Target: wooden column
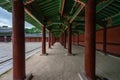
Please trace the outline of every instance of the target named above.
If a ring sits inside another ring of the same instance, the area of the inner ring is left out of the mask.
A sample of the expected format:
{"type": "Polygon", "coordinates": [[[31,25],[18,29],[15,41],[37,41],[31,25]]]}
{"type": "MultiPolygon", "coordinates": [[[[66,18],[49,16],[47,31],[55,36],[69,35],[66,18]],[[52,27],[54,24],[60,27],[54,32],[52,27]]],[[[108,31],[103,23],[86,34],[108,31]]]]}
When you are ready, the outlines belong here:
{"type": "Polygon", "coordinates": [[[43,26],[42,29],[42,54],[46,54],[46,33],[45,26],[43,26]]]}
{"type": "Polygon", "coordinates": [[[53,33],[52,35],[52,47],[53,45],[53,33]]]}
{"type": "Polygon", "coordinates": [[[51,32],[51,47],[53,43],[53,37],[51,32]]]}
{"type": "Polygon", "coordinates": [[[53,46],[55,42],[55,36],[53,36],[53,46]]]}
{"type": "Polygon", "coordinates": [[[13,80],[24,80],[26,76],[24,75],[26,75],[25,72],[25,42],[24,27],[24,9],[23,0],[13,0],[13,11],[12,9],[13,15],[13,80]]]}
{"type": "Polygon", "coordinates": [[[66,29],[64,32],[64,48],[66,48],[66,29]]]}
{"type": "Polygon", "coordinates": [[[51,48],[52,45],[52,41],[53,37],[52,39],[52,33],[50,33],[50,40],[51,38],[50,45],[51,49],[52,47],[51,48]]]}
{"type": "Polygon", "coordinates": [[[60,35],[59,40],[59,41],[62,46],[62,42],[61,37],[60,35]]]}
{"type": "Polygon", "coordinates": [[[104,27],[103,32],[103,51],[106,56],[106,44],[107,42],[106,41],[107,37],[106,39],[107,35],[107,29],[108,28],[104,27]]]}
{"type": "Polygon", "coordinates": [[[72,41],[71,37],[72,39],[71,35],[72,36],[71,24],[69,24],[68,29],[68,51],[67,55],[72,54],[71,50],[72,52],[71,48],[72,50],[71,45],[72,41]]]}
{"type": "Polygon", "coordinates": [[[63,47],[64,45],[64,33],[62,33],[61,37],[61,41],[63,47]]]}
{"type": "Polygon", "coordinates": [[[91,80],[95,80],[95,39],[96,39],[95,35],[96,33],[95,32],[96,28],[95,30],[96,24],[96,0],[88,0],[86,4],[85,13],[85,73],[87,77],[91,80]]]}
{"type": "Polygon", "coordinates": [[[49,48],[51,48],[51,33],[49,31],[49,48]]]}
{"type": "Polygon", "coordinates": [[[53,38],[53,44],[54,46],[55,39],[54,35],[53,38]]]}
{"type": "Polygon", "coordinates": [[[54,37],[52,33],[52,47],[54,44],[54,37]]]}
{"type": "Polygon", "coordinates": [[[79,32],[77,35],[77,44],[79,47],[79,32]]]}
{"type": "Polygon", "coordinates": [[[56,43],[56,36],[55,38],[55,42],[53,43],[56,43]]]}

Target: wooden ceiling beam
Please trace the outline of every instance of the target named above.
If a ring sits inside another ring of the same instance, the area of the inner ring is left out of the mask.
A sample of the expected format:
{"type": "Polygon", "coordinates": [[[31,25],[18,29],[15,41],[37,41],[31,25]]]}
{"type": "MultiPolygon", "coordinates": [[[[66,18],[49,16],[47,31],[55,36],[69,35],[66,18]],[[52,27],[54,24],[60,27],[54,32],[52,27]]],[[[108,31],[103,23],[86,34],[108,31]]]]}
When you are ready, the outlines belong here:
{"type": "Polygon", "coordinates": [[[48,7],[52,7],[53,6],[54,8],[54,5],[59,5],[58,2],[59,1],[54,1],[52,2],[51,2],[47,4],[41,6],[41,5],[38,4],[38,6],[40,6],[41,10],[43,7],[43,9],[48,7]]]}
{"type": "Polygon", "coordinates": [[[8,2],[2,2],[1,4],[0,2],[0,6],[10,3],[8,2]]]}
{"type": "Polygon", "coordinates": [[[32,15],[30,11],[29,12],[27,8],[24,8],[25,12],[38,23],[42,26],[44,26],[41,22],[32,15]]]}
{"type": "Polygon", "coordinates": [[[60,16],[64,16],[63,15],[65,4],[65,0],[62,0],[62,6],[60,14],[60,16]]]}
{"type": "Polygon", "coordinates": [[[24,4],[24,5],[28,5],[34,2],[36,0],[27,0],[24,4]]]}
{"type": "Polygon", "coordinates": [[[75,0],[76,3],[77,1],[80,5],[80,8],[78,9],[77,10],[70,20],[69,19],[69,23],[72,23],[82,10],[85,6],[85,3],[82,2],[78,0],[75,0]]]}
{"type": "Polygon", "coordinates": [[[114,0],[110,0],[106,1],[105,3],[102,3],[107,5],[101,6],[103,7],[99,9],[99,6],[101,5],[96,6],[97,10],[96,14],[97,13],[100,12],[102,10],[107,7],[111,4],[112,4],[114,0]]]}

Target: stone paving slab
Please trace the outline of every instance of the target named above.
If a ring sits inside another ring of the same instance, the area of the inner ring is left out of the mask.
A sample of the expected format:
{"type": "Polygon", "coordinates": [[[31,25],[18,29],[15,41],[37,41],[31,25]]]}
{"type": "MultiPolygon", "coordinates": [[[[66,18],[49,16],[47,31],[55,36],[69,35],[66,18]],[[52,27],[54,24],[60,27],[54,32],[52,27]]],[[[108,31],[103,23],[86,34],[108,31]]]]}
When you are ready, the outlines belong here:
{"type": "MultiPolygon", "coordinates": [[[[84,72],[84,48],[80,46],[73,46],[73,48],[72,52],[75,54],[78,54],[75,56],[67,56],[64,54],[68,51],[62,47],[59,43],[57,43],[51,48],[53,49],[47,49],[48,56],[40,56],[40,52],[34,55],[34,56],[27,60],[26,65],[26,73],[32,73],[34,77],[33,78],[32,80],[80,80],[78,76],[79,71],[80,72],[84,72]]],[[[96,62],[97,62],[96,66],[97,66],[96,70],[96,74],[99,76],[107,77],[108,79],[109,80],[120,80],[120,59],[118,58],[113,58],[115,57],[101,55],[101,53],[97,51],[96,58],[96,62]]],[[[0,80],[13,80],[12,77],[12,70],[8,72],[0,77],[0,80]]]]}
{"type": "MultiPolygon", "coordinates": [[[[12,43],[10,42],[0,42],[0,62],[4,61],[8,59],[12,58],[12,51],[13,53],[12,48],[12,43]]],[[[25,45],[25,52],[26,52],[30,51],[39,47],[41,47],[41,42],[26,42],[25,45]]]]}

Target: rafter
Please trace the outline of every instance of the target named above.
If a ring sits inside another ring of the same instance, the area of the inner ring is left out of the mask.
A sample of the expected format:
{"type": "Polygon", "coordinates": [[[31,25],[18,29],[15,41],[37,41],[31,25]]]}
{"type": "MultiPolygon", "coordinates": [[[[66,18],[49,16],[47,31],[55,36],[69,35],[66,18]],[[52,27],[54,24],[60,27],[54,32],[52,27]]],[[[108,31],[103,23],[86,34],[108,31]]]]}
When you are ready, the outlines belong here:
{"type": "Polygon", "coordinates": [[[44,6],[39,5],[37,6],[40,6],[41,10],[42,9],[52,6],[51,7],[57,4],[58,5],[60,5],[56,2],[58,1],[53,1],[55,2],[51,2],[48,4],[42,5],[44,6]]]}
{"type": "Polygon", "coordinates": [[[65,0],[62,0],[62,6],[60,14],[60,16],[63,16],[63,13],[65,4],[65,0]]]}
{"type": "Polygon", "coordinates": [[[110,20],[108,19],[113,18],[120,15],[120,12],[114,15],[104,19],[105,20],[110,20]]]}
{"type": "Polygon", "coordinates": [[[74,13],[73,12],[73,10],[75,6],[77,3],[78,2],[74,2],[74,4],[71,9],[70,14],[74,13]]]}
{"type": "Polygon", "coordinates": [[[0,6],[3,5],[4,5],[10,2],[2,2],[1,4],[0,2],[0,6]]]}
{"type": "Polygon", "coordinates": [[[85,6],[85,3],[82,2],[78,0],[74,0],[80,4],[80,9],[79,7],[73,16],[69,21],[69,23],[72,23],[75,18],[76,18],[85,6]]]}
{"type": "Polygon", "coordinates": [[[30,11],[29,12],[26,8],[24,9],[27,14],[37,22],[42,26],[44,26],[42,23],[31,14],[30,11]]]}
{"type": "Polygon", "coordinates": [[[42,10],[40,11],[44,10],[47,10],[55,8],[59,8],[55,6],[58,6],[58,4],[54,4],[54,5],[48,7],[44,7],[44,8],[42,7],[38,8],[42,10]]]}
{"type": "Polygon", "coordinates": [[[38,4],[39,5],[44,5],[52,2],[54,0],[44,0],[44,1],[38,4]]]}
{"type": "Polygon", "coordinates": [[[31,4],[31,3],[35,1],[36,0],[28,0],[23,4],[26,5],[31,4]]]}
{"type": "Polygon", "coordinates": [[[114,0],[109,0],[105,3],[102,3],[107,5],[99,5],[95,8],[97,8],[97,12],[96,13],[100,12],[102,10],[111,4],[114,0]],[[102,8],[99,7],[102,6],[102,8]]]}

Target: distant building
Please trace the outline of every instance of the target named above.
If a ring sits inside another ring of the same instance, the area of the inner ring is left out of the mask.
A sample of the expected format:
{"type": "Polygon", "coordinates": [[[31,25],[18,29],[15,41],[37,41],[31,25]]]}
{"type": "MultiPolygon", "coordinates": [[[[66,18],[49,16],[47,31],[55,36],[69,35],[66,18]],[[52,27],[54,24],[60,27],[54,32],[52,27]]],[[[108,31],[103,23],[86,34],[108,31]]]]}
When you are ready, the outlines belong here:
{"type": "MultiPolygon", "coordinates": [[[[9,42],[13,39],[11,38],[12,36],[12,28],[9,28],[5,26],[3,27],[1,27],[0,30],[0,42],[9,42]]],[[[42,34],[25,34],[25,41],[28,42],[41,42],[42,38],[42,34]]],[[[46,41],[48,37],[48,36],[47,34],[46,37],[46,41]]]]}
{"type": "Polygon", "coordinates": [[[13,28],[3,27],[1,28],[0,29],[0,42],[10,42],[11,41],[12,29],[13,28]]]}
{"type": "MultiPolygon", "coordinates": [[[[42,40],[42,34],[25,34],[25,41],[28,42],[41,42],[42,40]]],[[[48,41],[48,35],[46,35],[46,41],[48,41]]]]}

